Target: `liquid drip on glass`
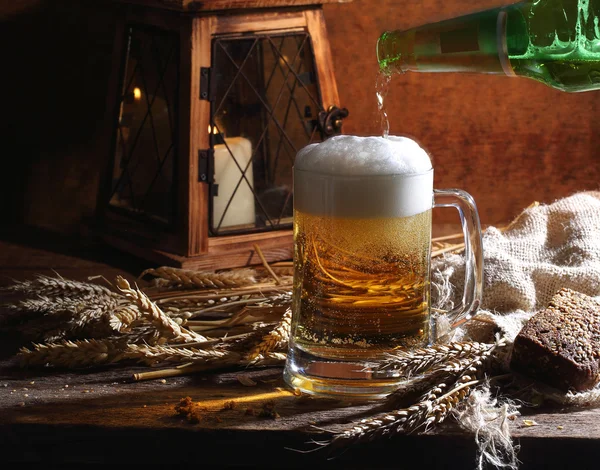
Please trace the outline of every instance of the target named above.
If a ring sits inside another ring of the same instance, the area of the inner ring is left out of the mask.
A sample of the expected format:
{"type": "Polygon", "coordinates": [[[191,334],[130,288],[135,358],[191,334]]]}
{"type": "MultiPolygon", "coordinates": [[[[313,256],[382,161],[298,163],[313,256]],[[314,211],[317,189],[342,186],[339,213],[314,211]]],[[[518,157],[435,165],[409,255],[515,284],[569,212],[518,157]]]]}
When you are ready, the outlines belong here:
{"type": "Polygon", "coordinates": [[[387,112],[385,105],[385,99],[388,93],[391,79],[391,75],[382,70],[378,72],[376,80],[376,95],[379,114],[382,136],[386,139],[389,135],[389,122],[387,112]]]}
{"type": "Polygon", "coordinates": [[[533,2],[527,14],[528,42],[526,46],[509,53],[510,63],[517,75],[529,76],[557,88],[572,91],[584,91],[600,88],[600,69],[597,65],[600,61],[600,19],[597,0],[579,0],[545,1],[539,0],[533,2]]]}

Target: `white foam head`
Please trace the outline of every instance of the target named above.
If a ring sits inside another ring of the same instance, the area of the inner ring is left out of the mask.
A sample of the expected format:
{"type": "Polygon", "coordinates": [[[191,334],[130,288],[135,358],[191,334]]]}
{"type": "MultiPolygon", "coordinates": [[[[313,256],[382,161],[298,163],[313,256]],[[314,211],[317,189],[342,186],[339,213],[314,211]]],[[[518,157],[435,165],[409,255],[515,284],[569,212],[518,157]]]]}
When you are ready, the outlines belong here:
{"type": "Polygon", "coordinates": [[[318,144],[312,144],[298,151],[294,166],[294,206],[300,211],[317,215],[329,215],[343,217],[403,217],[417,214],[432,208],[433,176],[430,156],[416,142],[408,138],[391,136],[387,138],[378,137],[336,136],[318,144]]]}
{"type": "Polygon", "coordinates": [[[351,176],[360,175],[402,175],[423,173],[431,169],[431,160],[426,151],[420,147],[418,143],[409,138],[400,136],[378,137],[364,137],[342,135],[332,137],[321,143],[308,145],[299,151],[296,157],[295,168],[326,174],[351,176]]]}

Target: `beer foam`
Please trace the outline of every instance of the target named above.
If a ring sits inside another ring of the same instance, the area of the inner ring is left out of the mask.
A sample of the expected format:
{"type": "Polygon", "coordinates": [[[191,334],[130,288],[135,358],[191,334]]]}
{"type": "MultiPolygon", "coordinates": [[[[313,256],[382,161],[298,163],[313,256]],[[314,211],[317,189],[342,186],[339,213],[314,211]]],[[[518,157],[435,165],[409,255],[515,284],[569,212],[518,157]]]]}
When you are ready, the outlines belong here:
{"type": "Polygon", "coordinates": [[[363,137],[342,135],[332,137],[322,143],[309,145],[298,152],[295,163],[297,169],[327,174],[352,176],[359,175],[403,175],[424,173],[432,168],[430,157],[425,150],[420,147],[418,143],[409,138],[400,136],[378,137],[363,137]]]}
{"type": "Polygon", "coordinates": [[[387,138],[377,137],[335,136],[319,144],[312,144],[299,151],[294,164],[294,206],[296,210],[315,215],[356,218],[391,217],[408,217],[431,209],[433,197],[433,173],[429,156],[416,142],[408,138],[391,136],[387,138]]]}

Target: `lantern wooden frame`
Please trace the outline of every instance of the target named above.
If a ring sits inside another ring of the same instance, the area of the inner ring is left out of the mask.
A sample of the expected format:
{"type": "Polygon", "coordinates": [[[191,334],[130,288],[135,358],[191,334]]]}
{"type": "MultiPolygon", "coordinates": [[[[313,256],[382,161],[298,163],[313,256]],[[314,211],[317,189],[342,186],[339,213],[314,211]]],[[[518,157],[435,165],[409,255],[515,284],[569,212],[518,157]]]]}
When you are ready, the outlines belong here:
{"type": "MultiPolygon", "coordinates": [[[[199,180],[199,150],[209,148],[210,102],[200,98],[201,68],[211,67],[212,40],[215,36],[304,31],[310,35],[321,100],[324,110],[339,103],[338,93],[322,7],[322,3],[339,3],[347,0],[210,0],[203,3],[189,0],[122,1],[113,55],[113,73],[107,98],[110,114],[110,131],[112,139],[119,112],[115,107],[121,89],[122,61],[126,26],[132,24],[154,27],[179,34],[180,49],[179,65],[178,158],[176,203],[180,211],[173,232],[153,231],[143,224],[107,209],[109,184],[104,184],[99,193],[98,210],[101,230],[104,240],[114,246],[156,263],[191,269],[216,269],[261,263],[255,247],[259,247],[269,262],[292,258],[292,231],[288,229],[238,235],[209,236],[208,206],[210,197],[208,184],[199,180]]],[[[112,170],[112,160],[105,179],[108,183],[112,170]]]]}

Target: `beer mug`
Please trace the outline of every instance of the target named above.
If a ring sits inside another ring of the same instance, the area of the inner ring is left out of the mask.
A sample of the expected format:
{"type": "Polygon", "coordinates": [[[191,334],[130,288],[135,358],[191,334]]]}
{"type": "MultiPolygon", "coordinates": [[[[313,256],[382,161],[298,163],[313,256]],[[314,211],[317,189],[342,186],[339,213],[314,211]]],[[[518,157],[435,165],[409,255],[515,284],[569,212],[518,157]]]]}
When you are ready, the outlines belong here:
{"type": "Polygon", "coordinates": [[[452,329],[470,319],[481,302],[483,261],[480,223],[475,203],[470,195],[460,189],[433,190],[433,168],[428,154],[413,140],[401,137],[366,137],[338,136],[302,149],[297,155],[294,167],[294,278],[290,340],[284,378],[291,387],[310,394],[375,398],[389,394],[407,379],[394,370],[376,367],[391,353],[429,345],[436,340],[441,318],[452,329]],[[466,271],[462,301],[453,310],[442,315],[432,314],[430,299],[430,272],[432,207],[453,207],[458,210],[464,234],[466,271]]]}

